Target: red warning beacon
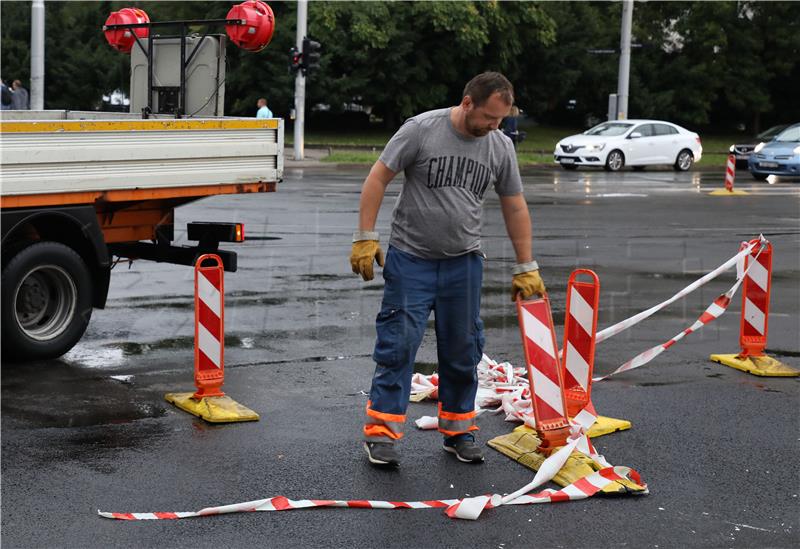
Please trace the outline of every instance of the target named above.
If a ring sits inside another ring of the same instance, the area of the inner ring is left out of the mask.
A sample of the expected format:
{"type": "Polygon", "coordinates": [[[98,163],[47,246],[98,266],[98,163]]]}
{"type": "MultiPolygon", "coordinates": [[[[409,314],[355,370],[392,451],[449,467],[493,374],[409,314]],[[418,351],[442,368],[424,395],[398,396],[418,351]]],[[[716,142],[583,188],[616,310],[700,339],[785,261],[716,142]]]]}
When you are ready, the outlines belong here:
{"type": "MultiPolygon", "coordinates": [[[[149,27],[131,28],[122,28],[106,29],[104,33],[107,41],[114,49],[124,53],[130,53],[135,41],[135,36],[141,38],[147,38],[149,34],[149,27]]],[[[136,8],[125,8],[111,13],[105,22],[105,26],[118,25],[138,24],[150,22],[149,16],[143,10],[136,8]]]]}
{"type": "Polygon", "coordinates": [[[258,52],[265,48],[271,40],[275,29],[275,18],[272,10],[268,4],[259,0],[248,0],[240,4],[233,6],[227,15],[226,19],[237,19],[241,23],[237,25],[226,25],[226,32],[231,41],[239,47],[247,51],[258,52]]]}

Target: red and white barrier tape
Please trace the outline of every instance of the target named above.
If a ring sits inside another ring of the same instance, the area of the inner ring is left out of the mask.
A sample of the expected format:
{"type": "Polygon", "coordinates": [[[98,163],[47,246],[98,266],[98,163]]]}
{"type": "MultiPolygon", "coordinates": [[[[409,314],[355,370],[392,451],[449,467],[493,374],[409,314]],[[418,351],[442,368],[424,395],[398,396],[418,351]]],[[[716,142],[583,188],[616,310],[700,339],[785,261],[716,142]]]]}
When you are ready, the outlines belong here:
{"type": "MultiPolygon", "coordinates": [[[[700,287],[704,285],[735,265],[741,274],[744,259],[752,250],[756,244],[749,244],[734,256],[718,267],[663,302],[618,323],[597,332],[596,337],[596,343],[599,343],[626,330],[644,320],[700,287]]],[[[762,244],[767,241],[760,235],[760,240],[762,244]]]]}
{"type": "MultiPolygon", "coordinates": [[[[745,270],[742,270],[737,262],[737,278],[732,287],[727,291],[716,298],[693,324],[666,342],[650,348],[631,359],[609,374],[593,378],[593,382],[606,379],[616,374],[637,368],[648,363],[686,336],[698,330],[717,319],[727,310],[732,298],[754,265],[761,267],[757,260],[764,247],[763,244],[745,270]]],[[[752,245],[742,250],[750,253],[752,245]]],[[[761,236],[762,243],[766,241],[761,236]]]]}
{"type": "Polygon", "coordinates": [[[476,520],[484,509],[495,508],[504,505],[521,505],[579,500],[594,496],[611,482],[629,480],[646,488],[638,474],[630,468],[611,466],[595,449],[586,435],[587,431],[596,420],[596,414],[590,404],[574,420],[573,433],[567,444],[545,460],[533,479],[529,484],[510,494],[503,496],[496,494],[458,499],[408,501],[404,502],[372,500],[335,500],[313,499],[291,500],[283,496],[202,509],[194,512],[168,512],[122,513],[97,511],[101,517],[120,520],[163,520],[199,517],[244,512],[269,511],[283,511],[322,507],[384,509],[420,509],[443,508],[449,518],[476,520]],[[554,477],[563,466],[569,456],[576,450],[585,454],[595,461],[602,468],[558,490],[548,489],[535,493],[531,492],[554,477]]]}

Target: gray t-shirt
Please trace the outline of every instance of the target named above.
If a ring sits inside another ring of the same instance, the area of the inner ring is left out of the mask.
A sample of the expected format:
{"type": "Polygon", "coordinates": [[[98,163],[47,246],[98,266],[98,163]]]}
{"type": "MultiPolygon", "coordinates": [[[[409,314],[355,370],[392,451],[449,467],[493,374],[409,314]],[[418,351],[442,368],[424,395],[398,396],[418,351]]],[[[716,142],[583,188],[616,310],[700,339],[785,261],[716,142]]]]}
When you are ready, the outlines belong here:
{"type": "Polygon", "coordinates": [[[379,159],[393,172],[405,171],[405,183],[394,207],[389,244],[405,252],[427,259],[438,259],[458,256],[480,250],[481,212],[486,191],[491,184],[501,197],[522,193],[522,185],[513,144],[501,131],[495,130],[482,137],[465,137],[454,128],[450,119],[450,107],[424,113],[408,119],[387,144],[379,159]]]}

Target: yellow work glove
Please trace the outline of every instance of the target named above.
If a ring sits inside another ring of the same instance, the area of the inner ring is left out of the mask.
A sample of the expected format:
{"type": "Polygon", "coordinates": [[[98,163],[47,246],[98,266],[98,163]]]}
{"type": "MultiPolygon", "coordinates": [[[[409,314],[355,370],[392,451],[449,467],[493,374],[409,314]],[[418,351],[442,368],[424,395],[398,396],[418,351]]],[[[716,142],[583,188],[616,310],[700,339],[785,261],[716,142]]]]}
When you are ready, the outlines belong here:
{"type": "Polygon", "coordinates": [[[540,275],[536,261],[515,265],[512,269],[513,278],[512,279],[512,301],[516,301],[518,294],[521,299],[525,300],[536,294],[542,297],[546,292],[546,288],[540,275]]]}
{"type": "Polygon", "coordinates": [[[364,281],[369,281],[374,278],[373,266],[374,261],[382,268],[384,264],[384,255],[379,243],[377,232],[367,231],[358,231],[354,236],[350,260],[353,273],[360,275],[364,281]]]}

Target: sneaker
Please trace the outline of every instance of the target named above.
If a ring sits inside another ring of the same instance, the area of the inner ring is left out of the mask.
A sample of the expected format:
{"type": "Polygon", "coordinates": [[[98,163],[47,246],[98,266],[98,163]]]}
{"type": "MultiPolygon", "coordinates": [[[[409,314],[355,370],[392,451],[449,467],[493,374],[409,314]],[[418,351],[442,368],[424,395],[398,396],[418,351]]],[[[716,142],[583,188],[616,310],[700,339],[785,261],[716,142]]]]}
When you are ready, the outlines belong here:
{"type": "Polygon", "coordinates": [[[393,443],[387,442],[364,442],[364,448],[366,451],[370,463],[378,466],[395,467],[399,467],[399,458],[393,443]]]}
{"type": "Polygon", "coordinates": [[[447,452],[454,454],[459,461],[467,463],[480,463],[484,461],[484,457],[483,452],[479,445],[475,442],[474,436],[470,434],[463,434],[447,438],[444,442],[443,449],[447,452]]]}

